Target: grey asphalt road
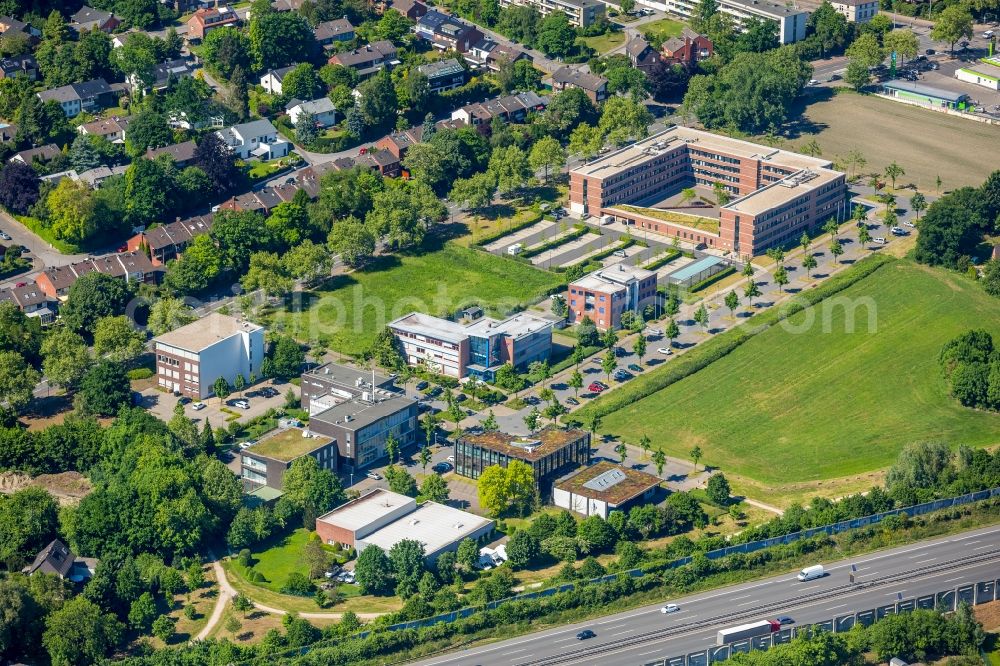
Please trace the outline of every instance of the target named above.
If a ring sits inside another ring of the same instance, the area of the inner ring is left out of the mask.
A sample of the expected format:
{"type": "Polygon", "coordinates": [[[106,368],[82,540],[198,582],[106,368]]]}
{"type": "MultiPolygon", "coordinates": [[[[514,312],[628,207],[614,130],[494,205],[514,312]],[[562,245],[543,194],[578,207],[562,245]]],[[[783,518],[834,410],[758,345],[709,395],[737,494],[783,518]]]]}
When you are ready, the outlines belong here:
{"type": "Polygon", "coordinates": [[[797,624],[814,623],[896,602],[897,598],[908,599],[998,577],[1000,570],[1000,527],[995,526],[827,564],[827,577],[799,584],[793,571],[762,580],[675,599],[663,599],[661,603],[417,662],[422,666],[526,666],[530,664],[600,664],[604,666],[633,666],[713,647],[718,629],[781,615],[791,616],[797,624]],[[659,610],[666,601],[679,604],[680,612],[664,615],[659,610]],[[576,633],[590,628],[597,637],[579,642],[576,633]],[[852,564],[857,568],[856,584],[851,585],[848,579],[852,564]]]}

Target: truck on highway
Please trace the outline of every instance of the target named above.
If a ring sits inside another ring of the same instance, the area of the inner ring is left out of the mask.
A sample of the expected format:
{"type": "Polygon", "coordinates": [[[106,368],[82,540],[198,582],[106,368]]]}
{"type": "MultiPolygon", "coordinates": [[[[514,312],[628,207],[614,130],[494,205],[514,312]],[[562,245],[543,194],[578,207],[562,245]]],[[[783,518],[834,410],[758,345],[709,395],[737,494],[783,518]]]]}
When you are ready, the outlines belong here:
{"type": "Polygon", "coordinates": [[[781,624],[776,620],[762,620],[757,622],[741,625],[727,629],[719,630],[717,636],[717,645],[723,645],[759,636],[767,635],[781,630],[781,624]]]}

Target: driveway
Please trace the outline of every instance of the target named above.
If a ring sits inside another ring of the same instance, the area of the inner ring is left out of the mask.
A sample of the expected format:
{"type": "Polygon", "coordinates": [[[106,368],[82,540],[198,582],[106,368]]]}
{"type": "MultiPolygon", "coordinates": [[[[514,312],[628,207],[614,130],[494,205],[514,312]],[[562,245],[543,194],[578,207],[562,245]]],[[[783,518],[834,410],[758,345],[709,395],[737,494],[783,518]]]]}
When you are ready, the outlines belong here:
{"type": "Polygon", "coordinates": [[[0,287],[13,285],[19,282],[33,280],[46,266],[61,266],[85,259],[92,255],[84,254],[65,255],[61,253],[5,212],[0,211],[0,228],[13,238],[9,241],[1,241],[6,245],[16,244],[27,248],[30,252],[25,256],[34,260],[31,272],[12,277],[0,284],[0,287]]]}

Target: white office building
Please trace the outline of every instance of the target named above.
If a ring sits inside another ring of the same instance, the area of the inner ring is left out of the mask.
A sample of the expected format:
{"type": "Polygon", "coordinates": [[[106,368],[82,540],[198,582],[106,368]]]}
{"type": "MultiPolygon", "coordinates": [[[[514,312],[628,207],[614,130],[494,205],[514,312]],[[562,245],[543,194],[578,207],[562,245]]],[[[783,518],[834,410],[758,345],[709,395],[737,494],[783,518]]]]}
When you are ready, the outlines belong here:
{"type": "MultiPolygon", "coordinates": [[[[733,17],[740,23],[751,17],[761,18],[775,22],[778,26],[778,36],[780,44],[788,44],[804,39],[806,35],[806,25],[809,13],[793,6],[767,0],[719,0],[718,5],[719,10],[733,17]]],[[[699,0],[637,0],[637,5],[677,15],[686,18],[691,18],[697,10],[699,0]]]]}

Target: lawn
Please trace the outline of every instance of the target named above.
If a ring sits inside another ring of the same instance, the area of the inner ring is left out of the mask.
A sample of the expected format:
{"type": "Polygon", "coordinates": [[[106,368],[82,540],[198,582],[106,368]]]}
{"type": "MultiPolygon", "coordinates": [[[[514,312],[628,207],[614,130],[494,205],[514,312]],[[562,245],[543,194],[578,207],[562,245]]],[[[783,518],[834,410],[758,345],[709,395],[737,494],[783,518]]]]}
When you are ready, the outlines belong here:
{"type": "Polygon", "coordinates": [[[675,211],[671,211],[653,208],[621,204],[615,207],[624,211],[664,221],[670,223],[684,226],[689,228],[714,234],[719,234],[720,224],[719,220],[675,211]]]}
{"type": "Polygon", "coordinates": [[[478,303],[494,313],[510,312],[517,307],[530,304],[561,283],[561,276],[515,261],[447,242],[441,249],[418,255],[383,257],[371,267],[338,277],[316,292],[301,309],[277,314],[275,322],[302,340],[323,339],[332,350],[351,355],[361,354],[368,348],[374,337],[389,321],[414,311],[435,315],[450,314],[463,305],[478,303]]]}
{"type": "Polygon", "coordinates": [[[625,43],[625,32],[620,31],[613,31],[600,35],[589,37],[581,37],[577,39],[577,43],[582,43],[594,49],[598,54],[602,55],[625,43]]]}
{"type": "MultiPolygon", "coordinates": [[[[254,560],[253,569],[263,575],[267,582],[256,584],[278,593],[291,573],[299,573],[305,576],[309,574],[308,567],[302,557],[304,548],[310,533],[302,527],[281,538],[266,550],[252,553],[254,560]]],[[[245,574],[245,568],[234,562],[234,566],[240,574],[245,574]]]]}
{"type": "Polygon", "coordinates": [[[684,27],[682,22],[668,18],[665,18],[643,24],[638,29],[645,35],[650,35],[655,37],[653,41],[661,43],[672,37],[680,35],[684,27]]]}
{"type": "Polygon", "coordinates": [[[1000,415],[966,409],[950,398],[936,360],[942,344],[962,331],[983,325],[1000,334],[1000,302],[964,278],[903,260],[887,266],[838,295],[757,336],[717,362],[667,388],[604,418],[601,430],[635,442],[644,432],[668,453],[684,459],[695,444],[703,449],[705,462],[735,476],[757,498],[787,505],[790,490],[832,493],[878,479],[876,471],[892,463],[901,448],[909,442],[935,440],[979,446],[997,443],[1000,415]],[[847,308],[854,308],[854,332],[846,332],[847,308]],[[829,480],[861,475],[840,485],[829,480]]]}
{"type": "Polygon", "coordinates": [[[948,190],[967,185],[979,185],[996,167],[996,162],[982,157],[1000,151],[1000,134],[996,127],[872,96],[843,91],[829,99],[809,104],[801,120],[801,135],[779,147],[795,150],[814,139],[819,145],[824,157],[835,161],[853,150],[859,150],[868,161],[862,173],[880,172],[894,160],[906,170],[906,175],[897,180],[897,186],[913,183],[922,191],[933,192],[936,188],[936,177],[941,176],[943,189],[948,190]]]}

